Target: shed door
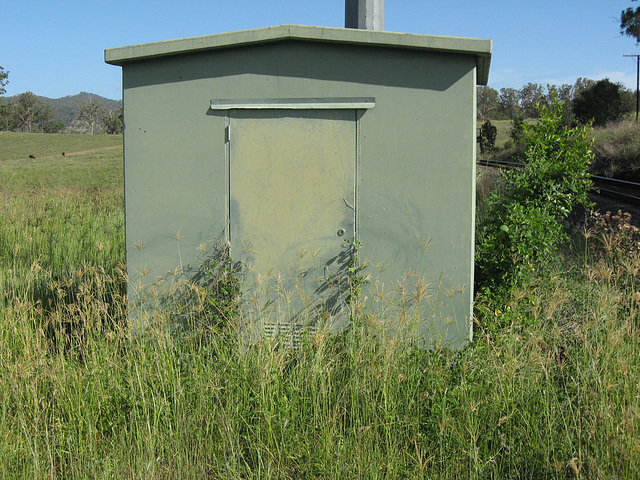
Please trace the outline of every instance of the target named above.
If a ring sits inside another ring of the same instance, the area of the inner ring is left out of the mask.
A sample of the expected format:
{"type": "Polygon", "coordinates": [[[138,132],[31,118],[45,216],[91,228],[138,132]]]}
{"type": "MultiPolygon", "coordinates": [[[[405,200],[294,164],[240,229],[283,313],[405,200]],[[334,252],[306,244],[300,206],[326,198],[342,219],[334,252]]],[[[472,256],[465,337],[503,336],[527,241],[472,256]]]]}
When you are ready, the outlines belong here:
{"type": "Polygon", "coordinates": [[[339,283],[345,280],[341,272],[345,271],[350,257],[344,242],[355,238],[356,130],[356,112],[352,110],[235,110],[230,112],[229,156],[230,160],[230,203],[229,208],[231,257],[246,263],[248,272],[263,285],[272,285],[271,295],[285,301],[292,318],[311,308],[327,310],[334,313],[340,308],[342,292],[339,283]]]}

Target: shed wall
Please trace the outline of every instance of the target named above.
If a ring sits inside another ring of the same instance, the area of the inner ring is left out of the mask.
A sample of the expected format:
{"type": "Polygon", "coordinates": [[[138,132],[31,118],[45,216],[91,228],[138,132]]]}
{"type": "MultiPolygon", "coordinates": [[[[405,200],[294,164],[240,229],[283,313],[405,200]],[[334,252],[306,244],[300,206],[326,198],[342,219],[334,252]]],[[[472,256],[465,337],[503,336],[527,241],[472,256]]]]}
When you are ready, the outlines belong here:
{"type": "MultiPolygon", "coordinates": [[[[376,297],[373,292],[384,282],[384,292],[393,292],[409,271],[420,272],[431,285],[433,296],[423,303],[425,317],[433,319],[422,324],[427,344],[442,341],[455,347],[469,339],[472,295],[475,189],[475,57],[378,48],[285,41],[278,43],[175,56],[124,65],[126,223],[128,271],[133,284],[129,293],[135,301],[136,284],[147,284],[181,266],[196,265],[199,245],[223,238],[227,219],[228,177],[225,143],[226,113],[208,110],[210,99],[274,98],[375,97],[375,108],[360,113],[358,124],[358,233],[362,243],[361,258],[369,260],[368,273],[372,274],[370,301],[376,297]]],[[[408,291],[415,289],[416,276],[411,276],[403,283],[408,291]]]]}

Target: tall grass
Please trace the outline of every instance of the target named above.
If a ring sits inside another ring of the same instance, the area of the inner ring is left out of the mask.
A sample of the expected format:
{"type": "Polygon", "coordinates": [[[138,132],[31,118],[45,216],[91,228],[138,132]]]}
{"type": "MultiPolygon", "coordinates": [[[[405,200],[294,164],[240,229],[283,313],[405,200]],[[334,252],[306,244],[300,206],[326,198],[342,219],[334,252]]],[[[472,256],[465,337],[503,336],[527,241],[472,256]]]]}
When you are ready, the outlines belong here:
{"type": "Polygon", "coordinates": [[[634,120],[625,120],[600,128],[594,129],[593,135],[595,140],[595,160],[592,166],[593,174],[624,179],[636,182],[640,181],[640,126],[634,120]]]}
{"type": "Polygon", "coordinates": [[[268,339],[248,346],[239,331],[202,328],[173,339],[164,327],[168,319],[158,316],[149,334],[131,337],[127,328],[111,320],[124,312],[110,312],[99,300],[101,282],[82,276],[85,295],[51,313],[82,325],[82,336],[61,328],[55,334],[71,340],[57,345],[41,327],[42,313],[37,305],[19,301],[4,309],[0,334],[2,365],[0,404],[0,471],[3,477],[123,478],[292,478],[315,477],[338,478],[514,478],[637,478],[640,418],[637,400],[640,372],[637,305],[605,266],[586,265],[569,280],[558,278],[519,295],[500,309],[490,306],[495,317],[508,315],[512,325],[503,333],[480,335],[475,345],[461,352],[417,350],[386,336],[380,324],[364,322],[338,338],[324,331],[316,332],[296,351],[268,339]]]}
{"type": "Polygon", "coordinates": [[[81,188],[73,190],[40,190],[13,195],[4,190],[3,211],[12,217],[0,226],[0,274],[4,280],[0,314],[0,478],[548,478],[640,478],[637,458],[640,453],[640,358],[638,261],[628,246],[638,246],[637,234],[623,217],[598,219],[573,238],[551,266],[552,272],[500,304],[478,298],[475,343],[461,351],[419,350],[389,334],[384,325],[403,314],[402,304],[381,313],[365,307],[351,328],[339,336],[322,329],[307,335],[297,350],[269,338],[251,342],[233,320],[222,326],[200,323],[176,336],[168,331],[169,311],[153,315],[147,334],[133,335],[124,321],[128,305],[122,293],[122,190],[87,192],[81,188]],[[33,286],[49,289],[57,300],[46,304],[33,286]],[[509,326],[500,331],[490,328],[492,321],[509,326]]]}

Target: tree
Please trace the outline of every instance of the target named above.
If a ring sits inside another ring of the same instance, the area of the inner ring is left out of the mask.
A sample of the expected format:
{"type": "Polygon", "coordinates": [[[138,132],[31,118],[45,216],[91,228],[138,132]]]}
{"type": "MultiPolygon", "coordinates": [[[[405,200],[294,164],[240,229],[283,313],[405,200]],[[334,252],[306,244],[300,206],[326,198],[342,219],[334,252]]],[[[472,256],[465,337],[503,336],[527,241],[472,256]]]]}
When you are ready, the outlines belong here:
{"type": "Polygon", "coordinates": [[[35,95],[32,92],[28,91],[19,95],[14,107],[13,112],[20,128],[24,131],[31,133],[32,131],[32,124],[37,111],[39,101],[35,95]]]}
{"type": "Polygon", "coordinates": [[[519,114],[512,117],[512,125],[509,131],[509,136],[515,146],[522,143],[525,137],[525,132],[526,124],[524,115],[519,114]]]}
{"type": "Polygon", "coordinates": [[[58,120],[52,120],[54,121],[50,121],[44,125],[43,130],[44,133],[59,133],[64,132],[65,128],[66,128],[63,122],[62,122],[58,120]]]}
{"type": "Polygon", "coordinates": [[[501,113],[508,118],[512,119],[517,115],[521,113],[521,108],[519,102],[519,94],[518,90],[511,88],[501,88],[498,100],[500,108],[501,113]]]}
{"type": "Polygon", "coordinates": [[[595,85],[596,81],[587,78],[579,77],[576,81],[573,88],[572,95],[573,95],[572,100],[575,100],[576,97],[585,90],[590,88],[595,85]]]}
{"type": "Polygon", "coordinates": [[[496,114],[499,108],[498,99],[498,91],[488,86],[477,86],[477,116],[479,120],[483,121],[487,120],[496,114]]]}
{"type": "Polygon", "coordinates": [[[518,93],[519,103],[525,117],[528,118],[536,118],[539,112],[538,107],[544,105],[546,101],[544,89],[540,84],[527,83],[518,93]]]}
{"type": "Polygon", "coordinates": [[[44,131],[46,126],[54,115],[52,108],[48,105],[39,102],[36,106],[35,111],[33,117],[33,122],[38,126],[40,131],[44,131]]]}
{"type": "Polygon", "coordinates": [[[111,110],[103,115],[101,119],[101,122],[103,125],[107,134],[118,134],[122,133],[123,129],[123,112],[122,107],[115,112],[111,110]]]}
{"type": "Polygon", "coordinates": [[[620,24],[621,34],[631,37],[635,39],[637,43],[640,43],[640,7],[634,8],[628,8],[622,11],[621,16],[620,24]]]}
{"type": "Polygon", "coordinates": [[[98,122],[101,116],[102,110],[101,111],[102,104],[97,103],[93,103],[92,99],[90,99],[79,106],[80,112],[80,120],[87,124],[90,130],[93,135],[96,122],[98,122]]]}
{"type": "Polygon", "coordinates": [[[577,95],[574,101],[573,108],[573,112],[578,122],[584,125],[592,119],[594,126],[602,126],[608,123],[621,119],[624,114],[630,112],[632,108],[630,101],[630,93],[619,83],[614,83],[606,78],[598,81],[592,86],[584,90],[577,95]]]}
{"type": "Polygon", "coordinates": [[[495,143],[497,135],[497,128],[488,120],[483,123],[480,129],[480,132],[477,138],[480,148],[480,154],[489,153],[495,149],[495,143]]]}
{"type": "Polygon", "coordinates": [[[552,103],[553,96],[556,96],[559,102],[563,104],[562,125],[569,126],[576,124],[573,112],[573,104],[575,87],[571,84],[563,84],[559,87],[551,86],[548,85],[547,104],[552,103]]]}
{"type": "Polygon", "coordinates": [[[12,114],[14,121],[15,127],[20,129],[24,132],[32,133],[34,125],[39,126],[41,131],[53,115],[53,112],[50,106],[46,105],[35,95],[32,92],[28,91],[19,95],[12,109],[12,114]]]}
{"type": "Polygon", "coordinates": [[[14,113],[14,103],[7,103],[5,104],[0,104],[0,130],[7,131],[12,131],[17,128],[17,124],[14,113]]]}
{"type": "Polygon", "coordinates": [[[7,71],[5,72],[3,67],[1,65],[0,68],[0,95],[4,94],[6,91],[5,86],[9,83],[8,78],[8,74],[11,73],[7,71]]]}

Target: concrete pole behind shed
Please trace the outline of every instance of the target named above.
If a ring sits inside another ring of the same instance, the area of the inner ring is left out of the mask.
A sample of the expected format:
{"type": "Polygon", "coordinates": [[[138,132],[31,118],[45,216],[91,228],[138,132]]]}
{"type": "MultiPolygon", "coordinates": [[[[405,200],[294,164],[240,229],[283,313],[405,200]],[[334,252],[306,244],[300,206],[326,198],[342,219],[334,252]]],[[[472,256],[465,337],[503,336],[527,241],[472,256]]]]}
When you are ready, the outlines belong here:
{"type": "Polygon", "coordinates": [[[375,30],[384,31],[384,0],[345,0],[345,28],[349,28],[369,30],[375,30]]]}

